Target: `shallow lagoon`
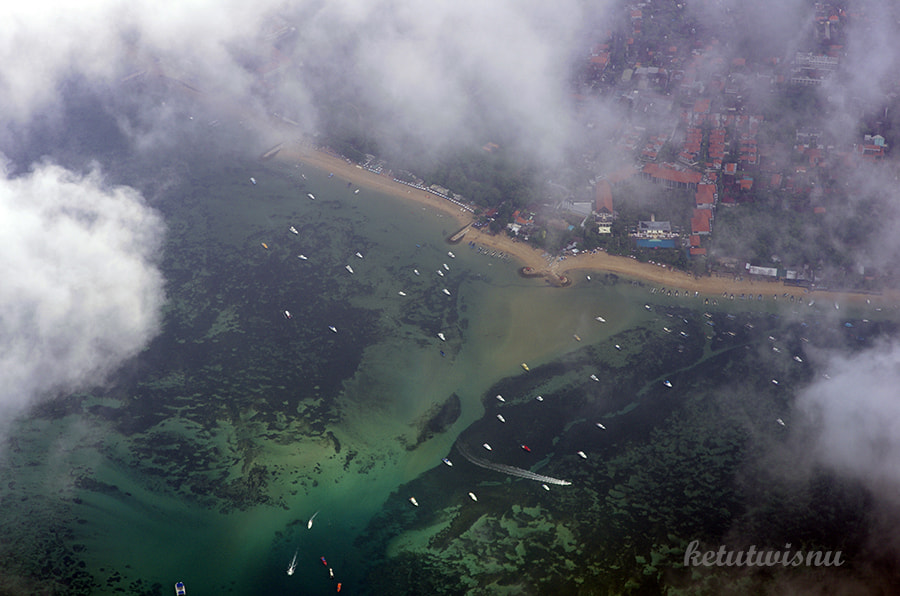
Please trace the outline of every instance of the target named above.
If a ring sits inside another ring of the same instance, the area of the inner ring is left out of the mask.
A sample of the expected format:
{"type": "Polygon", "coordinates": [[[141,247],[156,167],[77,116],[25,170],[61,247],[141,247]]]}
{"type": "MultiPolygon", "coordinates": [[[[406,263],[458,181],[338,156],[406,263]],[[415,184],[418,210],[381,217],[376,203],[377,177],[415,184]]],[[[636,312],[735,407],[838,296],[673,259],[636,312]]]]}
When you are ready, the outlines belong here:
{"type": "MultiPolygon", "coordinates": [[[[645,286],[599,274],[561,290],[518,276],[516,263],[443,242],[457,227],[453,217],[353,187],[322,172],[268,164],[201,171],[160,206],[170,227],[163,265],[170,299],[161,335],[106,388],[60,399],[36,410],[15,432],[2,478],[9,491],[1,504],[4,527],[26,554],[10,564],[10,577],[38,577],[70,593],[167,593],[176,579],[185,581],[191,593],[327,593],[335,588],[319,558],[325,556],[346,590],[356,593],[405,593],[397,576],[414,568],[435,580],[464,563],[467,586],[525,582],[515,590],[552,592],[585,584],[619,590],[636,576],[653,578],[665,547],[679,551],[686,537],[712,536],[745,508],[730,488],[748,425],[785,414],[788,399],[763,383],[756,389],[753,413],[742,410],[723,426],[719,407],[735,411],[733,401],[692,401],[682,390],[668,395],[660,381],[671,376],[677,387],[697,386],[697,395],[737,395],[733,381],[720,371],[750,366],[737,351],[764,341],[769,328],[809,334],[773,304],[724,304],[713,311],[717,327],[706,324],[699,299],[655,296],[645,286]],[[573,480],[577,486],[545,492],[537,485],[470,466],[452,447],[457,438],[477,447],[483,439],[496,443],[491,459],[573,480]],[[694,470],[698,449],[713,460],[696,485],[666,478],[665,453],[706,432],[711,443],[691,442],[675,464],[694,470]],[[654,498],[667,486],[704,503],[682,516],[654,498]],[[479,551],[492,541],[508,540],[515,557],[479,551]],[[496,393],[504,393],[506,424],[498,423],[496,393]],[[688,407],[700,410],[671,432],[670,417],[687,417],[688,407]],[[478,509],[467,510],[466,491],[479,492],[478,509]],[[619,526],[602,523],[611,514],[631,520],[619,526]],[[290,577],[284,572],[296,550],[298,570],[290,577]],[[586,466],[573,453],[580,448],[591,453],[586,466]],[[517,447],[527,440],[535,454],[530,458],[517,447]],[[599,435],[593,421],[603,420],[610,432],[599,435]],[[548,539],[554,546],[537,554],[535,545],[548,539]],[[525,567],[544,578],[522,579],[525,567]],[[413,492],[421,505],[416,510],[406,500],[413,492]],[[445,455],[454,459],[452,470],[440,462],[445,455]],[[588,571],[573,572],[578,558],[588,571]],[[587,532],[599,522],[610,529],[587,532]]],[[[809,369],[778,366],[785,388],[808,379],[809,369]]],[[[757,368],[775,366],[752,350],[757,368]]]]}

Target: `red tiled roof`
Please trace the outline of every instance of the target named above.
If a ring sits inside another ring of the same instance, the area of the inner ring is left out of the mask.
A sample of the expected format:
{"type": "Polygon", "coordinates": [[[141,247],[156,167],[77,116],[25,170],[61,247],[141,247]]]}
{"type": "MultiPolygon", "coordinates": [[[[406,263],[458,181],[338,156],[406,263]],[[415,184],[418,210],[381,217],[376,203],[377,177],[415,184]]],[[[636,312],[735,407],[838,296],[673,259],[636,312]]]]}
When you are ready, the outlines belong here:
{"type": "Polygon", "coordinates": [[[598,213],[604,212],[604,210],[611,214],[613,213],[613,204],[611,187],[608,181],[604,180],[600,180],[596,185],[595,191],[596,193],[596,204],[595,208],[598,213]]]}
{"type": "Polygon", "coordinates": [[[714,204],[714,198],[716,187],[712,184],[704,183],[706,184],[698,184],[696,195],[695,197],[697,205],[707,204],[710,205],[714,204]]]}
{"type": "Polygon", "coordinates": [[[706,249],[704,248],[692,247],[691,249],[690,247],[690,252],[691,256],[699,256],[706,255],[706,249]]]}
{"type": "Polygon", "coordinates": [[[690,184],[698,184],[703,176],[698,172],[690,170],[681,171],[656,164],[646,164],[642,171],[652,177],[679,183],[690,184]]]}

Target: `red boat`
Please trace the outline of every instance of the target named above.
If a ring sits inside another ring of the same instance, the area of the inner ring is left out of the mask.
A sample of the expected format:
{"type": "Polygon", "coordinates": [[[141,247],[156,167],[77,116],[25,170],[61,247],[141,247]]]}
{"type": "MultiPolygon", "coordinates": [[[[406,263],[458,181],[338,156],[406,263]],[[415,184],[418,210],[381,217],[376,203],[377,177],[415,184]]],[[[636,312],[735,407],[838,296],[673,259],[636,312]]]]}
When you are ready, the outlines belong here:
{"type": "Polygon", "coordinates": [[[326,560],[325,557],[321,557],[320,559],[323,564],[323,565],[327,567],[327,565],[328,565],[326,560]]]}
{"type": "Polygon", "coordinates": [[[531,450],[527,445],[523,444],[519,446],[526,452],[531,452],[531,450]]]}

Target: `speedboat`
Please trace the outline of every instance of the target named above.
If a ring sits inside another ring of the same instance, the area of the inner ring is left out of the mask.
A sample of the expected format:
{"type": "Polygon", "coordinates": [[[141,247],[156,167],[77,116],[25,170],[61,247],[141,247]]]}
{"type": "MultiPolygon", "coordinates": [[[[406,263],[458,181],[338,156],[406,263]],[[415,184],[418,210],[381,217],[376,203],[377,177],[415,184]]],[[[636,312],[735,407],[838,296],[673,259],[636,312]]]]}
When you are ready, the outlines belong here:
{"type": "Polygon", "coordinates": [[[399,290],[398,295],[406,297],[407,295],[404,291],[400,291],[399,290]]]}
{"type": "Polygon", "coordinates": [[[420,274],[418,270],[416,269],[413,270],[413,271],[416,276],[419,276],[420,274]]]}
{"type": "Polygon", "coordinates": [[[292,315],[291,315],[290,311],[286,310],[283,311],[283,316],[287,319],[289,320],[292,319],[292,315]]]}
{"type": "Polygon", "coordinates": [[[597,422],[596,425],[599,428],[603,430],[606,430],[606,427],[601,423],[597,422]]]}
{"type": "Polygon", "coordinates": [[[447,253],[450,258],[455,258],[455,254],[451,251],[447,251],[449,252],[447,253]]]}
{"type": "Polygon", "coordinates": [[[491,451],[492,451],[492,447],[487,443],[484,443],[483,446],[486,450],[491,451]]]}
{"type": "Polygon", "coordinates": [[[302,254],[300,254],[299,253],[298,258],[305,261],[306,260],[308,260],[306,256],[302,254]]]}
{"type": "Polygon", "coordinates": [[[649,304],[645,304],[644,307],[647,311],[651,310],[651,306],[649,304]]]}
{"type": "Polygon", "coordinates": [[[319,558],[321,559],[320,560],[323,564],[323,565],[327,567],[328,565],[326,560],[324,556],[319,558]]]}
{"type": "Polygon", "coordinates": [[[445,263],[442,264],[445,270],[448,271],[450,270],[449,266],[445,263]]]}
{"type": "Polygon", "coordinates": [[[354,190],[354,194],[358,194],[360,192],[360,188],[359,190],[358,188],[354,190]]]}
{"type": "Polygon", "coordinates": [[[580,342],[581,340],[580,336],[576,334],[573,334],[573,337],[575,340],[580,342]]]}
{"type": "Polygon", "coordinates": [[[540,402],[544,401],[543,397],[541,395],[537,395],[535,399],[540,402]]]}
{"type": "Polygon", "coordinates": [[[256,179],[254,177],[250,177],[250,179],[249,179],[252,185],[256,185],[257,183],[256,179]]]}
{"type": "Polygon", "coordinates": [[[184,596],[186,593],[186,591],[184,583],[179,581],[175,585],[175,592],[176,596],[184,596]]]}
{"type": "Polygon", "coordinates": [[[522,368],[527,372],[531,370],[530,369],[527,364],[523,362],[524,363],[521,363],[522,368]]]}
{"type": "Polygon", "coordinates": [[[262,242],[261,245],[264,249],[268,250],[269,249],[268,245],[264,242],[262,242]]]}
{"type": "Polygon", "coordinates": [[[779,384],[778,380],[774,379],[772,379],[771,382],[775,385],[779,385],[779,384]]]}
{"type": "Polygon", "coordinates": [[[417,507],[420,506],[415,498],[416,497],[410,497],[409,500],[410,503],[417,507]]]}
{"type": "Polygon", "coordinates": [[[606,321],[603,317],[599,316],[594,318],[596,319],[595,320],[602,323],[606,323],[606,321]]]}
{"type": "Polygon", "coordinates": [[[498,413],[496,416],[498,420],[502,423],[505,423],[506,421],[504,417],[500,414],[498,413]]]}
{"type": "Polygon", "coordinates": [[[619,344],[615,344],[614,346],[616,350],[621,350],[621,346],[619,344]]]}
{"type": "Polygon", "coordinates": [[[476,495],[472,492],[468,492],[468,495],[472,500],[477,502],[478,499],[477,499],[476,495]]]}
{"type": "Polygon", "coordinates": [[[778,418],[777,417],[776,422],[782,426],[785,426],[785,422],[780,418],[778,418]]]}
{"type": "Polygon", "coordinates": [[[452,295],[451,294],[449,290],[445,288],[441,291],[448,296],[452,295]]]}
{"type": "Polygon", "coordinates": [[[591,277],[590,275],[586,275],[586,279],[587,281],[591,281],[591,277]]]}
{"type": "Polygon", "coordinates": [[[802,363],[803,361],[801,357],[795,355],[793,358],[796,362],[802,363]]]}
{"type": "Polygon", "coordinates": [[[345,268],[349,273],[353,274],[354,272],[351,266],[349,264],[345,266],[345,268]]]}
{"type": "Polygon", "coordinates": [[[501,402],[505,402],[505,399],[501,396],[503,395],[498,394],[497,396],[496,394],[496,399],[501,402]]]}
{"type": "Polygon", "coordinates": [[[452,467],[453,465],[450,459],[445,457],[443,459],[442,457],[442,462],[446,464],[448,466],[452,467]]]}
{"type": "Polygon", "coordinates": [[[672,384],[668,379],[663,382],[663,384],[666,386],[670,388],[672,387],[672,384]]]}
{"type": "Polygon", "coordinates": [[[334,577],[334,573],[332,568],[330,566],[329,569],[329,577],[333,579],[334,577]]]}
{"type": "Polygon", "coordinates": [[[527,452],[531,452],[531,450],[527,445],[523,444],[520,445],[520,446],[522,450],[523,450],[527,452]]]}
{"type": "Polygon", "coordinates": [[[335,326],[333,326],[329,325],[328,327],[333,333],[337,333],[337,330],[335,326]]]}
{"type": "Polygon", "coordinates": [[[444,277],[444,275],[443,271],[439,270],[436,271],[439,276],[444,277]]]}
{"type": "Polygon", "coordinates": [[[582,451],[577,451],[577,455],[583,459],[587,459],[587,455],[582,451]]]}
{"type": "Polygon", "coordinates": [[[590,376],[591,380],[596,381],[594,382],[599,382],[599,378],[594,374],[591,374],[590,376]]]}
{"type": "Polygon", "coordinates": [[[298,230],[293,226],[290,226],[289,231],[294,234],[297,235],[299,234],[298,230]]]}
{"type": "Polygon", "coordinates": [[[550,489],[548,485],[546,484],[541,484],[542,488],[547,491],[550,491],[550,489]]]}
{"type": "Polygon", "coordinates": [[[437,337],[442,341],[446,341],[445,335],[441,332],[439,332],[438,334],[437,332],[437,337]]]}
{"type": "Polygon", "coordinates": [[[312,528],[315,517],[318,515],[319,511],[316,511],[311,517],[308,521],[307,526],[308,530],[312,528]]]}
{"type": "Polygon", "coordinates": [[[297,559],[298,551],[295,551],[295,552],[287,570],[287,574],[290,576],[294,574],[297,564],[297,559]]]}
{"type": "Polygon", "coordinates": [[[355,256],[361,259],[363,259],[363,255],[359,252],[357,251],[355,254],[355,256]]]}
{"type": "Polygon", "coordinates": [[[315,200],[315,196],[311,193],[307,193],[307,197],[311,200],[315,200]]]}

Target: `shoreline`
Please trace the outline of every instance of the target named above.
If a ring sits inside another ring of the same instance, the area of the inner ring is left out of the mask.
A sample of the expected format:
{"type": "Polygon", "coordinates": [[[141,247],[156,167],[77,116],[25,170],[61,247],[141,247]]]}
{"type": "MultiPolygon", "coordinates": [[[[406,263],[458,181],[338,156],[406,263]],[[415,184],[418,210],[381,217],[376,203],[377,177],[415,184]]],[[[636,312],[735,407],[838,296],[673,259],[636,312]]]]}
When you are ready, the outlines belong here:
{"type": "Polygon", "coordinates": [[[883,303],[896,301],[900,295],[897,290],[885,290],[877,294],[847,291],[811,290],[798,286],[789,286],[780,281],[736,279],[729,277],[695,277],[688,273],[642,262],[623,256],[613,256],[600,252],[564,257],[548,257],[540,250],[502,234],[494,235],[469,225],[475,221],[472,214],[448,201],[430,193],[395,181],[390,177],[372,172],[348,160],[319,149],[285,144],[272,158],[280,161],[299,162],[335,175],[359,186],[436,209],[455,218],[459,225],[455,235],[468,226],[465,233],[455,243],[470,242],[509,254],[525,267],[534,270],[528,277],[543,277],[551,286],[564,287],[572,284],[571,275],[577,272],[587,275],[591,272],[616,274],[669,288],[720,297],[723,293],[739,295],[763,295],[767,300],[772,293],[780,296],[785,293],[798,298],[808,295],[833,300],[837,299],[860,302],[870,299],[883,303]]]}

